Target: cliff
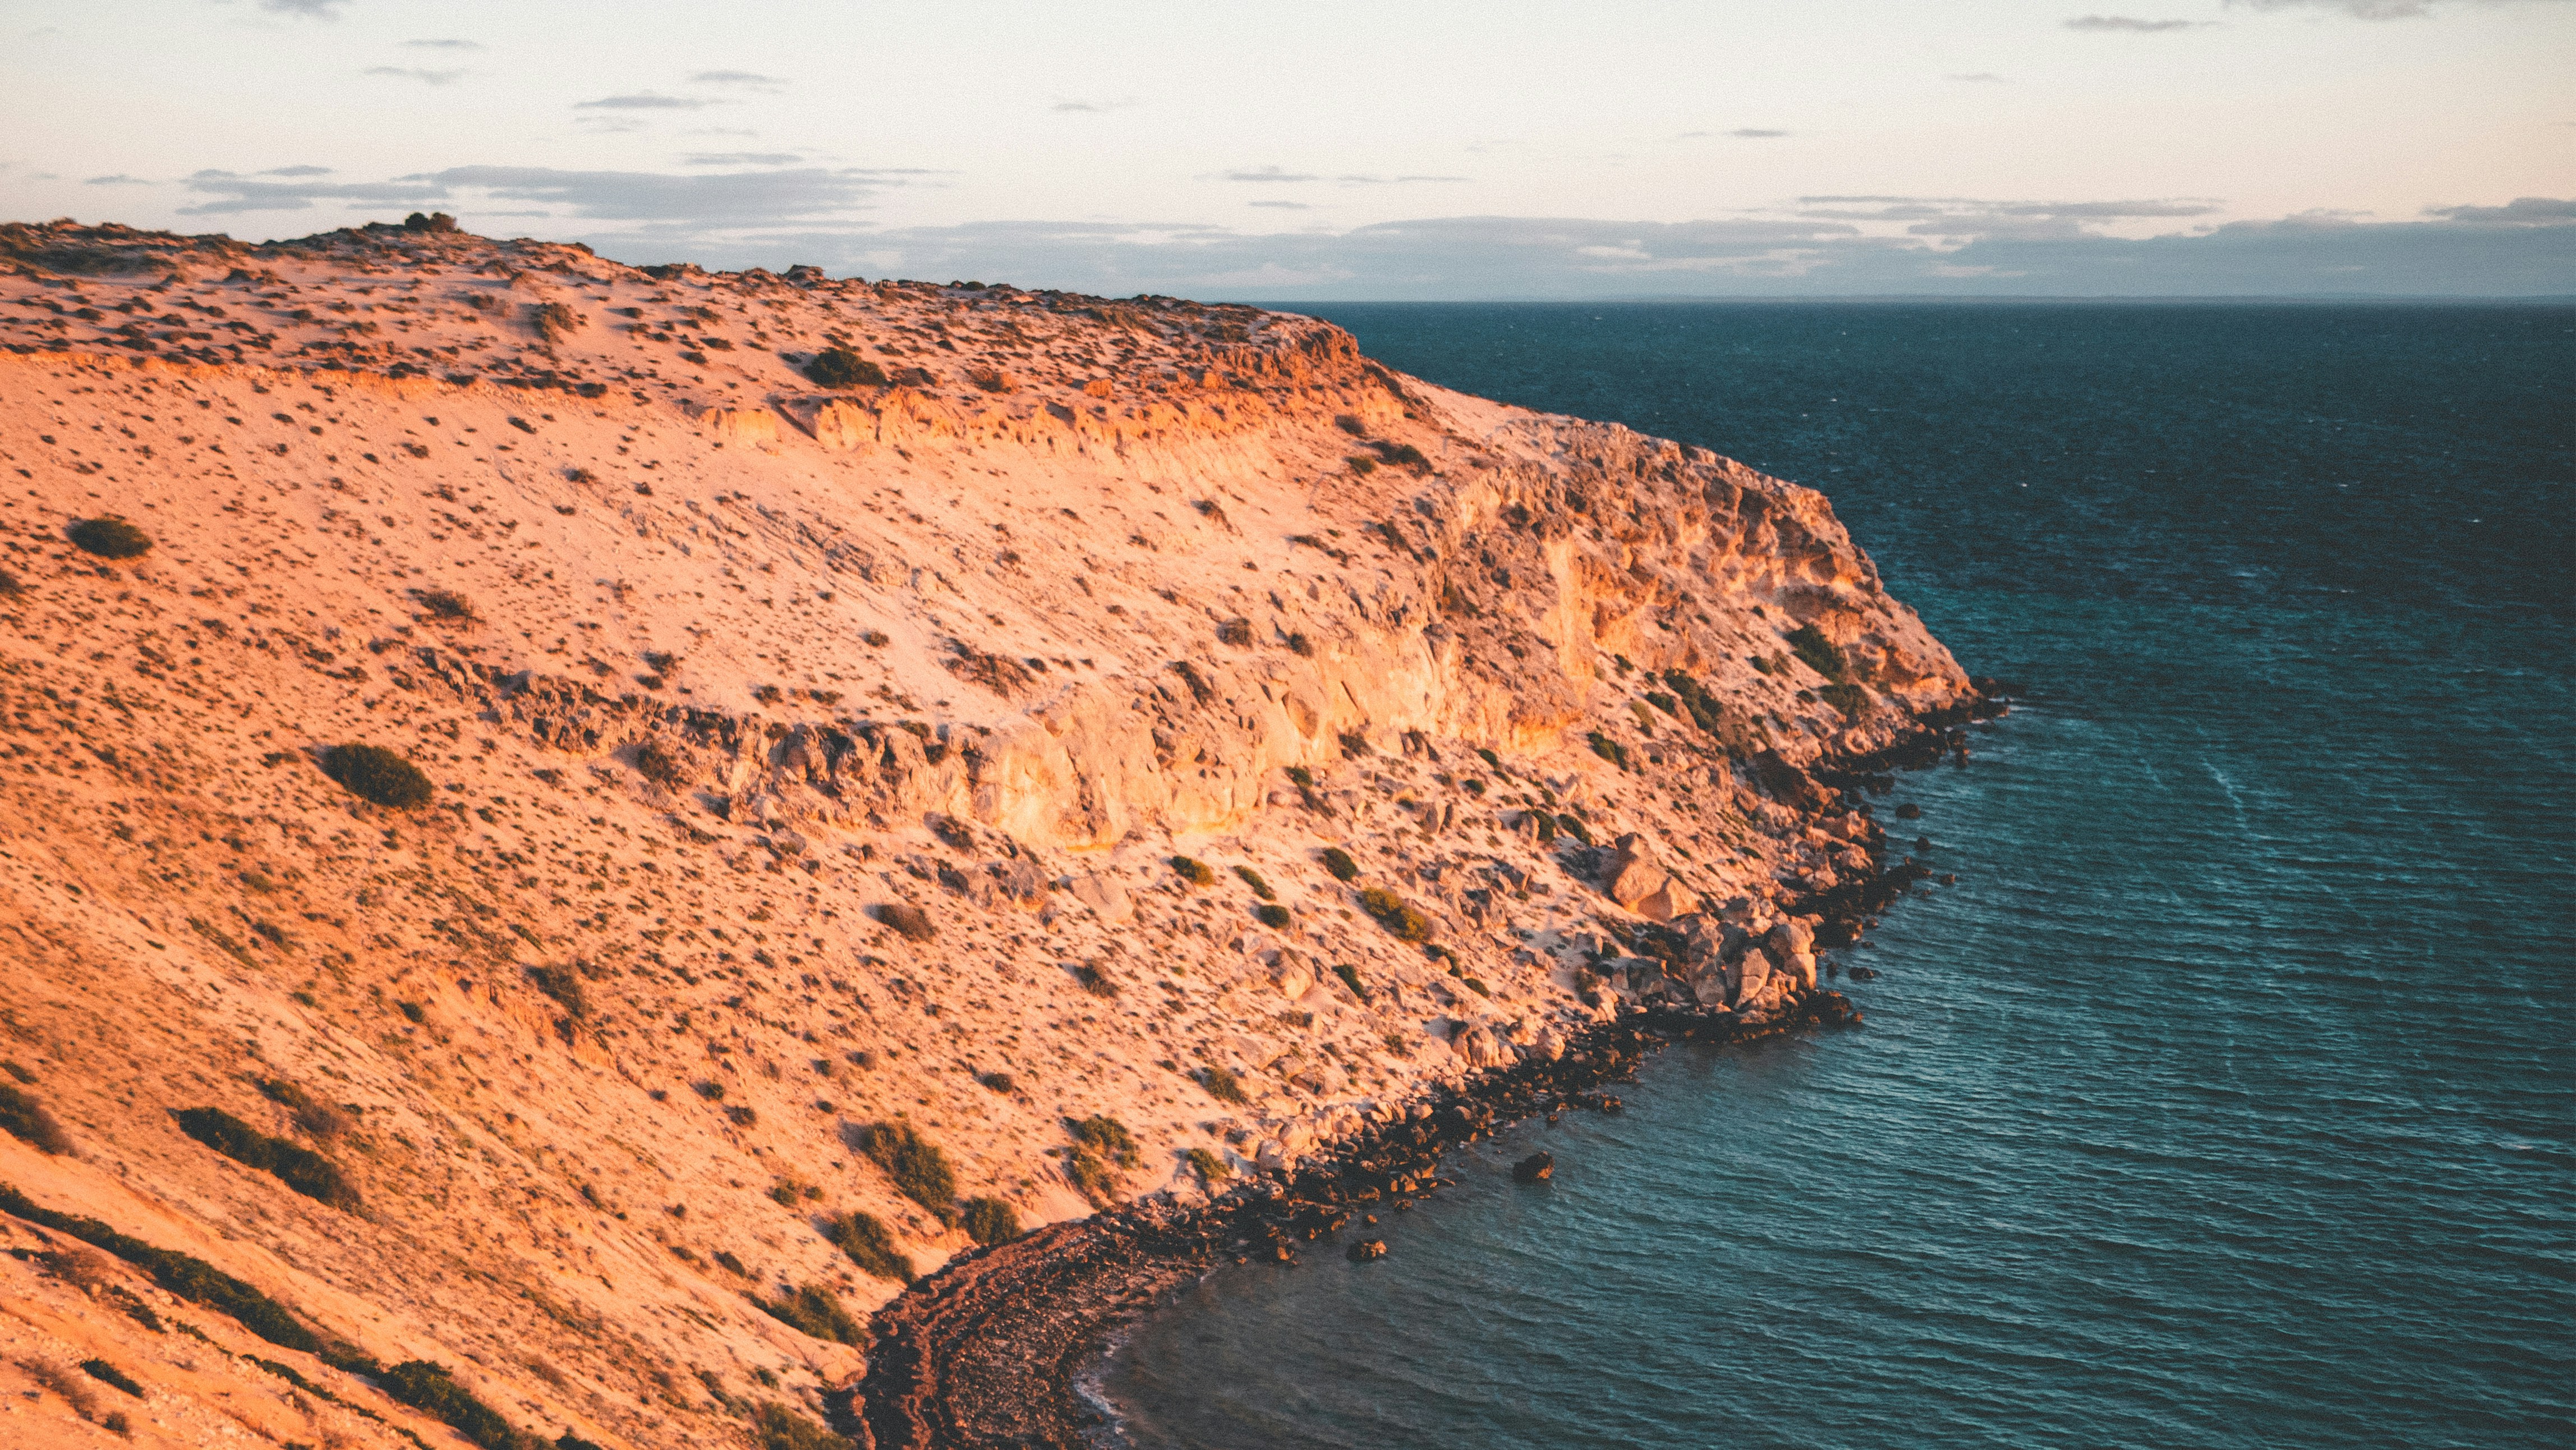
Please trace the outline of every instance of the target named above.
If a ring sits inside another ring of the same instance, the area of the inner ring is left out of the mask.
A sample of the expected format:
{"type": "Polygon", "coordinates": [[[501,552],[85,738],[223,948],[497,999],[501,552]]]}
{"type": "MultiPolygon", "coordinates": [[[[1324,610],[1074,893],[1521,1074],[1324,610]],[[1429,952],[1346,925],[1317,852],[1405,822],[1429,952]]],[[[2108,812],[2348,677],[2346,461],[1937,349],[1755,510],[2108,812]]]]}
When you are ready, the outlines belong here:
{"type": "Polygon", "coordinates": [[[1819,772],[1918,737],[1974,692],[1815,494],[1696,448],[1461,395],[1385,369],[1319,320],[1169,300],[617,265],[575,247],[382,226],[266,246],[63,224],[0,227],[0,855],[0,1185],[0,1379],[12,1444],[169,1443],[500,1444],[531,1431],[606,1446],[786,1442],[862,1369],[858,1319],[946,1258],[985,1241],[1151,1194],[1188,1204],[1401,1111],[1427,1088],[1537,1055],[1642,994],[1760,1018],[1814,987],[1815,903],[1876,878],[1876,829],[1819,772]]]}

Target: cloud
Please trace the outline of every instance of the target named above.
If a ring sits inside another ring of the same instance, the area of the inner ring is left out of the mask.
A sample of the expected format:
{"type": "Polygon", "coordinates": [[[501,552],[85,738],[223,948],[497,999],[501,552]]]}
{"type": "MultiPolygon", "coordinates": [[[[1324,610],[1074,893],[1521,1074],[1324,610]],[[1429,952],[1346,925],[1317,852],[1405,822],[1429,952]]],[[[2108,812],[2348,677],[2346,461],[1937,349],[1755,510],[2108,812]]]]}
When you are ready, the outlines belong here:
{"type": "Polygon", "coordinates": [[[443,189],[479,192],[501,200],[546,204],[572,217],[608,220],[688,223],[703,227],[766,225],[851,212],[878,191],[922,171],[801,168],[690,175],[618,171],[575,171],[533,167],[465,166],[397,180],[433,184],[443,189]]]}
{"type": "MultiPolygon", "coordinates": [[[[293,178],[327,175],[331,173],[332,168],[308,164],[306,165],[293,165],[263,170],[255,174],[262,176],[293,178]]],[[[221,174],[219,173],[200,173],[204,174],[221,174]]]]}
{"type": "Polygon", "coordinates": [[[690,78],[692,84],[732,86],[772,91],[782,88],[787,82],[779,78],[751,72],[731,70],[711,70],[694,73],[690,78]]]}
{"type": "Polygon", "coordinates": [[[1463,176],[1447,175],[1402,175],[1389,177],[1361,174],[1346,174],[1332,178],[1336,183],[1358,185],[1398,185],[1420,183],[1462,183],[1471,179],[1463,176]]]}
{"type": "Polygon", "coordinates": [[[1786,137],[1792,134],[1784,130],[1751,128],[1740,128],[1726,133],[1731,137],[1745,139],[1765,139],[1786,137]]]}
{"type": "Polygon", "coordinates": [[[2063,24],[2065,29],[2093,32],[2159,33],[2197,28],[2208,23],[2182,19],[2151,20],[2124,16],[2087,15],[2066,20],[2063,24]]]}
{"type": "MultiPolygon", "coordinates": [[[[2240,6],[2266,12],[2295,9],[2317,9],[2335,12],[2351,18],[2367,21],[2425,18],[2432,17],[2442,0],[2223,0],[2231,8],[2240,6]]],[[[2495,6],[2516,3],[2541,3],[2541,0],[2461,0],[2461,3],[2495,6]]]]}
{"type": "Polygon", "coordinates": [[[2456,223],[2474,225],[2547,226],[2576,222],[2576,198],[2566,199],[2523,197],[2500,207],[2463,206],[2427,209],[2427,215],[2456,223]]]}
{"type": "Polygon", "coordinates": [[[1258,199],[1245,204],[1251,207],[1281,209],[1313,209],[1306,203],[1282,199],[1258,199]]]}
{"type": "Polygon", "coordinates": [[[273,181],[217,170],[200,171],[187,179],[188,190],[212,198],[202,203],[177,209],[184,215],[225,215],[264,211],[307,211],[320,201],[406,207],[445,199],[445,193],[435,186],[407,181],[375,183],[327,183],[307,179],[327,169],[315,167],[290,167],[262,174],[287,178],[273,181]]]}
{"type": "Polygon", "coordinates": [[[1275,166],[1267,166],[1256,169],[1239,169],[1223,173],[1222,179],[1235,182],[1254,183],[1302,183],[1320,180],[1319,176],[1311,174],[1294,174],[1286,172],[1275,166]]]}
{"type": "Polygon", "coordinates": [[[374,76],[382,76],[417,80],[432,86],[444,86],[468,73],[460,69],[438,70],[384,66],[370,67],[363,73],[374,76]]]}
{"type": "Polygon", "coordinates": [[[692,166],[759,166],[768,167],[793,165],[805,160],[800,154],[786,153],[728,152],[724,153],[692,153],[683,158],[684,164],[692,166]]]}
{"type": "Polygon", "coordinates": [[[84,185],[147,185],[152,184],[144,179],[121,173],[94,177],[85,179],[84,185]]]}
{"type": "Polygon", "coordinates": [[[1091,101],[1076,99],[1055,101],[1050,107],[1051,111],[1061,113],[1103,114],[1131,107],[1138,103],[1131,99],[1123,99],[1108,101],[1091,101]]]}
{"type": "Polygon", "coordinates": [[[398,42],[400,48],[454,51],[479,51],[485,48],[477,42],[463,39],[445,38],[441,39],[416,39],[398,42]]]}
{"type": "Polygon", "coordinates": [[[270,12],[322,19],[336,19],[341,8],[348,0],[261,0],[261,8],[270,12]]]}
{"type": "Polygon", "coordinates": [[[2001,84],[2008,83],[2007,78],[1998,74],[1987,72],[1952,74],[1944,77],[1952,81],[1970,83],[1988,83],[2001,84]]]}
{"type": "Polygon", "coordinates": [[[576,110],[693,110],[723,103],[709,99],[668,96],[646,92],[611,96],[574,104],[576,110]]]}

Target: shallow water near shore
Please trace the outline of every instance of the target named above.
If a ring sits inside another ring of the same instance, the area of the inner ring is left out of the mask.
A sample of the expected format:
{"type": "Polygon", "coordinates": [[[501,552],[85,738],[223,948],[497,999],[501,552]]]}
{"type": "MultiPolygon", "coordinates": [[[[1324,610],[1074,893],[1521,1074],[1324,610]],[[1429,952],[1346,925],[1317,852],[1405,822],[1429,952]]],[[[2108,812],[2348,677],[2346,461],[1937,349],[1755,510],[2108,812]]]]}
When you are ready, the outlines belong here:
{"type": "Polygon", "coordinates": [[[1390,1257],[1358,1266],[1320,1245],[1301,1268],[1222,1270],[1131,1335],[1102,1380],[1138,1446],[2534,1445],[2576,1439],[2576,1080],[2567,997],[2576,961],[2575,686],[2576,309],[2531,307],[1780,304],[1772,305],[1323,307],[1375,356],[1438,383],[1698,443],[1825,491],[1888,578],[1971,670],[2019,682],[2031,701],[1977,736],[1971,765],[1902,775],[1880,818],[1960,884],[1919,887],[1845,963],[1883,973],[1846,988],[1870,1016],[1863,1030],[1732,1048],[1671,1047],[1648,1066],[1620,1116],[1573,1114],[1452,1155],[1463,1184],[1381,1224],[1390,1257]],[[1552,1184],[1514,1186],[1506,1165],[1536,1145],[1558,1157],[1552,1184]]]}

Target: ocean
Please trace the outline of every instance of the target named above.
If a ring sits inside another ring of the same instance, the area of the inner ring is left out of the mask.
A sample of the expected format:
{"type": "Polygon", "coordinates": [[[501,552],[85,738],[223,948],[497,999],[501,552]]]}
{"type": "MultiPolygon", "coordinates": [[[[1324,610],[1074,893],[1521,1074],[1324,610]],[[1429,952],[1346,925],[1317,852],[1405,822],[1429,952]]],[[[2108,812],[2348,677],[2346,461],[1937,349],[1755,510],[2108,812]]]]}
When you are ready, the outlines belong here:
{"type": "Polygon", "coordinates": [[[1609,1116],[1573,1113],[1452,1155],[1463,1184],[1383,1221],[1388,1258],[1223,1269],[1132,1333],[1099,1385],[1133,1445],[1205,1447],[2543,1446],[2576,1442],[2576,647],[2576,308],[2550,306],[1826,303],[1315,306],[1390,365],[1448,386],[1699,444],[1826,492],[1858,541],[1971,672],[2014,681],[2025,703],[1975,737],[1970,763],[1901,775],[1880,816],[1959,883],[1915,890],[1844,963],[1881,974],[1846,987],[1869,1017],[1863,1029],[1732,1048],[1667,1048],[1609,1116]],[[1539,1146],[1557,1156],[1552,1183],[1515,1186],[1507,1164],[1539,1146]]]}

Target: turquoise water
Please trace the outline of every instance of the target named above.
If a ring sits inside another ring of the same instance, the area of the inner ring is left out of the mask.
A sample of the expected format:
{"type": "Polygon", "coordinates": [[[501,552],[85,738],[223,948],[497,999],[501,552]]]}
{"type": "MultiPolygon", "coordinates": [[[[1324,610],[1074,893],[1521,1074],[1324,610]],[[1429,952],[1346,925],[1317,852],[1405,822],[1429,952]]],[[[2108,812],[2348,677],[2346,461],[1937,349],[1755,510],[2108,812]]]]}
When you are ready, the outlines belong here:
{"type": "Polygon", "coordinates": [[[1916,892],[1850,960],[1883,972],[1851,990],[1871,1019],[1860,1032],[1738,1049],[1671,1048],[1649,1066],[1621,1117],[1572,1114],[1458,1154],[1464,1185],[1386,1222],[1388,1259],[1221,1271],[1135,1335],[1105,1383],[1139,1446],[2490,1446],[2576,1444],[2576,1065],[2568,997],[2576,966],[2576,696],[2569,663],[2576,638],[2576,310],[2546,308],[1820,305],[1325,308],[1379,358],[1440,383],[1699,443],[1825,490],[1889,580],[1974,671],[2019,681],[2031,701],[1977,739],[1973,763],[1899,777],[1955,887],[1916,892]],[[1543,1144],[1560,1164],[1553,1184],[1515,1187],[1508,1161],[1543,1144]]]}

